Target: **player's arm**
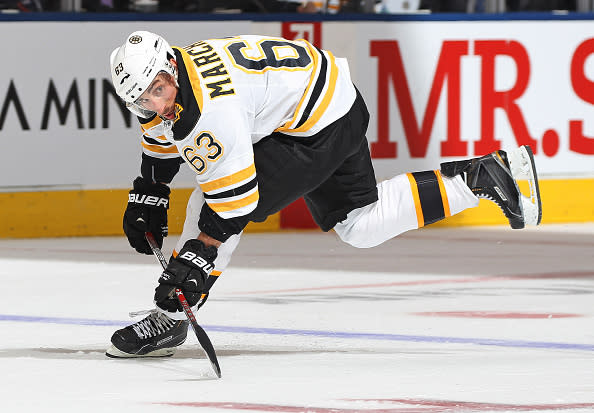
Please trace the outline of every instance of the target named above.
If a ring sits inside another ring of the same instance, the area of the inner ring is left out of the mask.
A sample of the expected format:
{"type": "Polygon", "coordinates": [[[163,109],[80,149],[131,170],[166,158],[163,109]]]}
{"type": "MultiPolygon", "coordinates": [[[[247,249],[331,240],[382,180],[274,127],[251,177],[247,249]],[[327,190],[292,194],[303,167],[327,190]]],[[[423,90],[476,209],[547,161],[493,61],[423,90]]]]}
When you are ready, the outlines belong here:
{"type": "Polygon", "coordinates": [[[250,215],[255,209],[259,200],[258,182],[254,159],[253,146],[250,134],[251,123],[244,108],[220,104],[221,111],[211,111],[202,120],[202,131],[197,134],[192,147],[189,143],[181,149],[188,162],[197,173],[197,180],[203,193],[205,202],[201,209],[198,226],[202,234],[202,240],[208,245],[217,246],[224,242],[232,235],[241,233],[250,220],[250,215]]]}
{"type": "Polygon", "coordinates": [[[248,145],[242,145],[241,151],[236,157],[228,159],[226,163],[220,165],[207,180],[200,182],[200,186],[203,191],[205,201],[201,210],[198,225],[204,241],[209,245],[217,246],[224,242],[233,235],[241,233],[250,220],[250,215],[257,206],[259,199],[258,184],[251,141],[247,139],[248,145]]]}
{"type": "Polygon", "coordinates": [[[177,173],[183,160],[179,154],[176,146],[165,137],[165,133],[161,119],[156,114],[149,118],[138,118],[142,135],[141,145],[143,154],[142,153],[141,173],[143,178],[149,181],[169,184],[177,173]]]}
{"type": "Polygon", "coordinates": [[[222,242],[210,236],[204,232],[201,232],[197,238],[207,246],[214,246],[215,248],[219,248],[222,243],[222,242]]]}
{"type": "Polygon", "coordinates": [[[151,249],[144,236],[145,231],[152,232],[159,246],[163,245],[163,240],[168,234],[167,211],[169,207],[170,183],[179,170],[182,159],[178,154],[176,146],[165,139],[160,118],[156,116],[146,119],[138,118],[141,126],[142,136],[142,146],[141,175],[134,180],[132,189],[129,193],[128,202],[123,219],[123,229],[131,246],[139,253],[151,254],[151,249]]]}
{"type": "Polygon", "coordinates": [[[172,258],[166,270],[160,279],[154,297],[156,305],[167,311],[179,311],[178,303],[166,295],[173,285],[182,289],[190,305],[195,305],[203,295],[203,304],[210,287],[216,278],[209,277],[218,253],[217,248],[233,234],[239,234],[249,221],[248,216],[256,207],[259,197],[251,138],[244,132],[233,135],[232,128],[227,128],[219,135],[215,129],[211,128],[208,133],[200,134],[204,138],[198,139],[196,147],[186,146],[189,160],[194,160],[194,169],[203,171],[198,176],[198,181],[204,195],[205,202],[202,207],[198,225],[201,232],[197,239],[191,239],[187,241],[176,257],[172,258]],[[231,142],[229,136],[236,136],[231,142]]]}

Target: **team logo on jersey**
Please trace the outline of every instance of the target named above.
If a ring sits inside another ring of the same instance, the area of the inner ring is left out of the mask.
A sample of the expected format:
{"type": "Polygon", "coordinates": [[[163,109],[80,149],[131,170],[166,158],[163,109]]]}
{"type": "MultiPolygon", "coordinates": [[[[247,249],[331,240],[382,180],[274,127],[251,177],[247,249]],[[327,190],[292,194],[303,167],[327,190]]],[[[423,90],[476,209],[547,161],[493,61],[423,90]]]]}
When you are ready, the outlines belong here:
{"type": "Polygon", "coordinates": [[[175,116],[174,123],[178,121],[180,117],[180,113],[184,110],[182,106],[178,103],[176,101],[175,106],[175,116]]]}
{"type": "Polygon", "coordinates": [[[142,41],[142,37],[138,35],[134,35],[129,38],[129,42],[132,44],[137,44],[141,42],[142,41]]]}

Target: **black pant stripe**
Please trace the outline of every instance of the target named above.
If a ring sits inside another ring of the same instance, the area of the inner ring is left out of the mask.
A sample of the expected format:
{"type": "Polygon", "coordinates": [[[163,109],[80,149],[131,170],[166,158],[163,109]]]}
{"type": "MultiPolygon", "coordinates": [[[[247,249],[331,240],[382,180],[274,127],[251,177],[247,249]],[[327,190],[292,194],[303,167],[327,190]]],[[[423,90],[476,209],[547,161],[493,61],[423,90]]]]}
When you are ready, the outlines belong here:
{"type": "Polygon", "coordinates": [[[438,179],[434,171],[424,171],[422,172],[416,172],[412,173],[417,185],[425,226],[445,218],[445,214],[442,196],[440,191],[438,179]]]}

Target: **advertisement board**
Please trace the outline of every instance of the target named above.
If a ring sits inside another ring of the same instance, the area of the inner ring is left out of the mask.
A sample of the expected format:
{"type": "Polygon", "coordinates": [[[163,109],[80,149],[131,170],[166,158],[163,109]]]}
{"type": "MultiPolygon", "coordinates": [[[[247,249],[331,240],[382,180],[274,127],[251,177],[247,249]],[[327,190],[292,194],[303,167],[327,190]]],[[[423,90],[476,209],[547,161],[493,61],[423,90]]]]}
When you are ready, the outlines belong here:
{"type": "MultiPolygon", "coordinates": [[[[183,46],[197,40],[243,34],[258,34],[305,39],[348,60],[353,81],[364,97],[371,115],[367,137],[379,181],[403,172],[434,169],[444,160],[477,156],[525,144],[532,146],[542,180],[582,179],[590,185],[594,169],[594,26],[590,21],[434,21],[327,21],[289,22],[239,20],[235,21],[53,22],[1,22],[0,37],[15,40],[2,45],[6,63],[0,67],[0,151],[4,155],[0,167],[0,192],[7,194],[45,191],[126,190],[139,171],[141,149],[139,125],[114,94],[109,75],[109,54],[133,30],[149,30],[163,35],[171,44],[183,46]]],[[[172,186],[179,188],[194,187],[194,175],[184,167],[172,186]]]]}

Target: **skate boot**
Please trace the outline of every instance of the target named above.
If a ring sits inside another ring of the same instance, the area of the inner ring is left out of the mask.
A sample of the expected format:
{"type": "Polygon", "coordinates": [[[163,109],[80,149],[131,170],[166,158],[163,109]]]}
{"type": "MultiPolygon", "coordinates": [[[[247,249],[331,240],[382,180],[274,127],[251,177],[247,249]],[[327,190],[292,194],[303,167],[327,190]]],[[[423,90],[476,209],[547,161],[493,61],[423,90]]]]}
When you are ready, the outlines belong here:
{"type": "Polygon", "coordinates": [[[140,321],[117,331],[111,337],[112,346],[106,352],[106,356],[117,358],[150,357],[160,357],[171,356],[175,353],[176,347],[184,343],[186,339],[189,322],[186,320],[175,320],[156,310],[150,310],[149,315],[140,321]]]}
{"type": "Polygon", "coordinates": [[[441,163],[441,174],[450,177],[460,175],[475,195],[479,198],[485,198],[496,203],[508,219],[512,228],[520,229],[527,225],[539,225],[542,216],[540,195],[533,154],[529,146],[525,145],[507,153],[501,149],[483,157],[466,160],[441,163]],[[518,180],[527,180],[529,184],[530,196],[525,196],[519,189],[518,180]]]}

